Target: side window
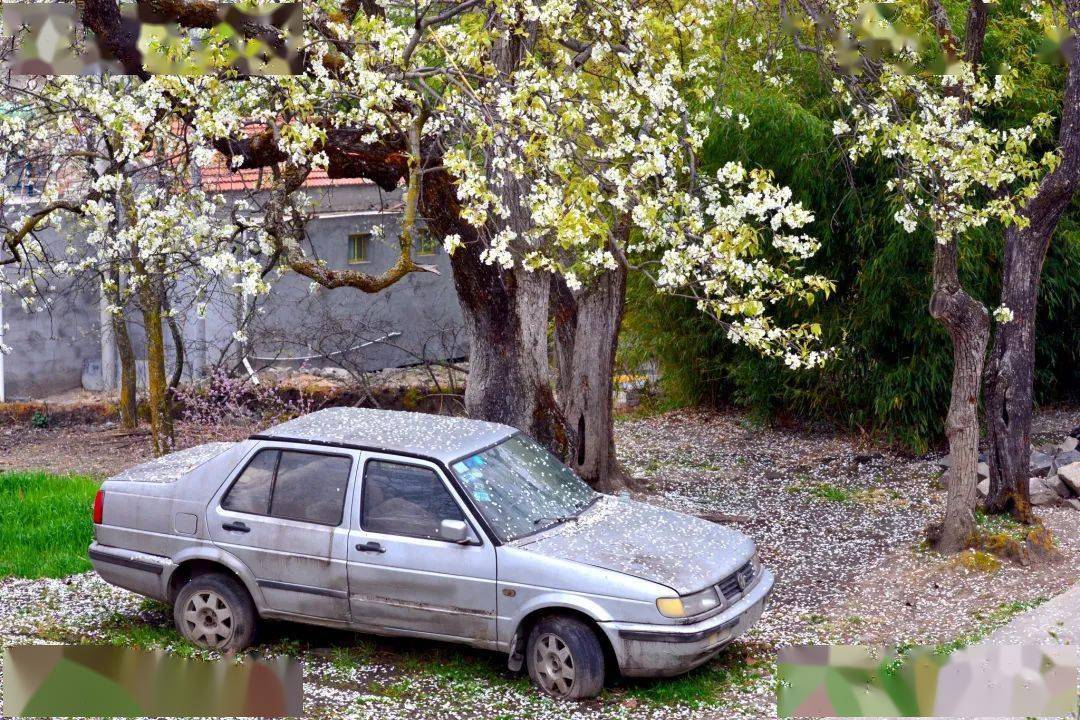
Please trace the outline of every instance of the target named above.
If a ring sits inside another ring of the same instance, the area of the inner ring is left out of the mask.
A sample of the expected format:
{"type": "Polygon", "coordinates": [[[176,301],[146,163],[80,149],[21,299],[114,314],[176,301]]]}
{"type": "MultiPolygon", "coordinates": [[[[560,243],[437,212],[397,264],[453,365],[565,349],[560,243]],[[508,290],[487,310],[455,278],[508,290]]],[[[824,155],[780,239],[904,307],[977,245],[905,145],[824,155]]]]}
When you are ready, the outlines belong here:
{"type": "Polygon", "coordinates": [[[383,461],[369,461],[366,466],[363,487],[361,526],[366,531],[433,539],[438,539],[438,530],[442,520],[466,520],[460,508],[436,473],[428,468],[383,461]]]}
{"type": "Polygon", "coordinates": [[[274,474],[280,452],[273,450],[263,450],[258,453],[234,483],[222,501],[222,507],[227,510],[262,515],[268,514],[274,474]]]}
{"type": "Polygon", "coordinates": [[[275,517],[335,526],[341,523],[352,460],[348,457],[299,452],[282,451],[273,490],[270,514],[275,517]]]}

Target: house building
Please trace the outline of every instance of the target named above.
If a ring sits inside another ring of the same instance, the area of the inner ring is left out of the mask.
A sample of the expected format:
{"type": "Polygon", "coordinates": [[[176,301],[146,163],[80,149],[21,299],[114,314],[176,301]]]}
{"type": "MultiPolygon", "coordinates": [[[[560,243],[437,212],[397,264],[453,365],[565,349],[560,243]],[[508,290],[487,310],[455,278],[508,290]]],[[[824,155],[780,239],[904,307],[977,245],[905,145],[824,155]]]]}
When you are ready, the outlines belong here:
{"type": "MultiPolygon", "coordinates": [[[[207,299],[203,317],[196,310],[196,302],[179,287],[172,304],[180,323],[185,377],[198,377],[214,366],[257,371],[268,366],[339,366],[356,373],[466,356],[467,346],[447,255],[441,245],[422,233],[413,247],[419,263],[436,266],[440,273],[414,273],[379,294],[366,294],[352,288],[322,289],[289,270],[273,281],[270,294],[247,303],[225,283],[207,299]]],[[[12,295],[3,296],[1,341],[9,349],[0,362],[0,399],[39,399],[81,387],[95,390],[115,387],[118,363],[99,289],[82,280],[44,289],[50,305],[28,313],[12,295]]],[[[373,184],[356,180],[333,180],[315,172],[304,187],[318,211],[307,227],[311,251],[330,266],[379,273],[397,260],[401,213],[398,193],[387,194],[373,184]]],[[[258,182],[257,171],[232,172],[223,167],[203,168],[200,179],[205,189],[239,197],[258,182]]],[[[8,213],[35,202],[35,188],[27,175],[9,173],[6,182],[17,197],[9,201],[8,213]]],[[[140,313],[132,309],[126,316],[137,358],[145,358],[146,346],[140,313]]],[[[61,250],[69,239],[48,228],[40,234],[44,243],[61,250]]],[[[176,354],[170,332],[166,330],[169,364],[174,366],[176,354]]]]}

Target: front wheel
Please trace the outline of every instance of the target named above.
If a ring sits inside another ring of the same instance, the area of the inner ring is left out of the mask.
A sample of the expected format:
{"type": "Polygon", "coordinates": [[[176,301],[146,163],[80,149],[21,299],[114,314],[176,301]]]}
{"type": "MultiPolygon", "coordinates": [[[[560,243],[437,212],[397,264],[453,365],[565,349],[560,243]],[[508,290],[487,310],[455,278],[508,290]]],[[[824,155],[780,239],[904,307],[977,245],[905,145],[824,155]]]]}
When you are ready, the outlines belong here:
{"type": "Polygon", "coordinates": [[[530,633],[526,650],[526,657],[529,675],[533,682],[548,695],[559,699],[578,700],[594,697],[602,690],[605,668],[603,649],[594,631],[585,623],[575,618],[563,616],[552,616],[542,620],[535,625],[530,633]]]}
{"type": "Polygon", "coordinates": [[[174,621],[178,630],[189,641],[201,647],[227,652],[238,652],[249,646],[254,640],[257,618],[254,606],[245,588],[233,578],[219,573],[207,573],[192,578],[179,592],[174,607],[174,621]]]}

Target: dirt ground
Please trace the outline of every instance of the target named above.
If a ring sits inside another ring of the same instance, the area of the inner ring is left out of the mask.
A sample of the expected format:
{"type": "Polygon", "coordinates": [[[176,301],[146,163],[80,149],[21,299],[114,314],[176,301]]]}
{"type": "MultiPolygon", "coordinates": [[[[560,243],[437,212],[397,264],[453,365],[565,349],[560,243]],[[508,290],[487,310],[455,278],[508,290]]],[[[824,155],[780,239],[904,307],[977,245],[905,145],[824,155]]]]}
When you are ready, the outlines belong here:
{"type": "MultiPolygon", "coordinates": [[[[1056,540],[1056,559],[1024,566],[1006,560],[997,567],[983,567],[928,552],[921,545],[925,525],[942,511],[944,496],[934,455],[912,458],[833,431],[772,429],[756,425],[738,413],[678,412],[617,423],[619,455],[630,473],[642,481],[641,499],[738,527],[757,542],[764,561],[777,575],[775,603],[758,626],[712,663],[684,678],[652,683],[616,683],[599,700],[569,708],[541,698],[525,681],[506,672],[503,658],[490,654],[413,641],[359,639],[347,633],[324,633],[287,625],[275,628],[265,640],[268,650],[294,653],[305,660],[308,715],[324,717],[400,718],[565,717],[696,718],[775,717],[773,664],[777,647],[800,643],[940,643],[987,632],[1015,612],[1065,591],[1080,575],[1080,513],[1063,507],[1038,510],[1056,540]]],[[[40,638],[91,641],[157,637],[170,644],[168,612],[84,574],[65,581],[0,581],[0,638],[40,638]]],[[[46,430],[0,428],[0,468],[29,468],[108,475],[149,456],[146,437],[97,426],[46,430]]],[[[1040,411],[1035,426],[1035,444],[1058,440],[1080,423],[1080,408],[1040,411]]],[[[251,427],[207,428],[180,424],[179,445],[247,436],[251,427]]]]}
{"type": "MultiPolygon", "coordinates": [[[[58,474],[76,473],[105,478],[153,457],[149,437],[149,430],[144,427],[134,431],[125,430],[113,422],[94,425],[75,425],[44,429],[12,425],[0,426],[0,470],[16,470],[39,469],[58,474]]],[[[177,449],[215,440],[240,440],[255,432],[256,428],[242,425],[224,425],[216,427],[203,427],[180,421],[177,426],[177,449]]]]}

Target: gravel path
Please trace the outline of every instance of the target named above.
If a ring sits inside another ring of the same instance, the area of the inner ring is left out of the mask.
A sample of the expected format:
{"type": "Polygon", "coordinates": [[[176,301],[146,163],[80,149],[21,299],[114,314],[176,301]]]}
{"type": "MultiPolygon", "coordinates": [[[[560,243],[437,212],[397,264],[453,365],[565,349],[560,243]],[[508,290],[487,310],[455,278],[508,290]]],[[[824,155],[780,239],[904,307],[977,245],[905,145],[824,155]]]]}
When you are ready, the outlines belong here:
{"type": "MultiPolygon", "coordinates": [[[[911,458],[831,431],[765,429],[734,413],[674,413],[618,423],[619,454],[631,474],[642,481],[641,499],[736,526],[757,541],[764,560],[778,575],[774,606],[758,626],[715,661],[685,678],[647,683],[621,683],[607,690],[600,700],[569,707],[543,698],[523,679],[507,672],[501,656],[432,643],[375,638],[274,624],[264,636],[263,651],[296,653],[305,661],[309,716],[421,720],[441,718],[700,718],[775,718],[772,665],[777,647],[795,643],[942,642],[981,630],[1011,602],[1035,602],[1064,592],[1080,573],[1080,513],[1062,508],[1039,511],[1061,548],[1058,561],[1023,567],[1008,562],[992,573],[920,549],[924,526],[941,511],[944,498],[933,457],[911,458]]],[[[5,643],[35,641],[132,642],[168,646],[174,642],[166,609],[106,585],[90,574],[59,580],[0,580],[0,639],[5,643]]],[[[1060,411],[1039,415],[1036,432],[1049,439],[1080,423],[1080,411],[1060,411]]],[[[0,467],[13,467],[24,454],[0,440],[0,467]]],[[[64,444],[79,444],[75,431],[65,431],[64,444]]],[[[80,442],[94,441],[91,431],[80,442]]]]}

